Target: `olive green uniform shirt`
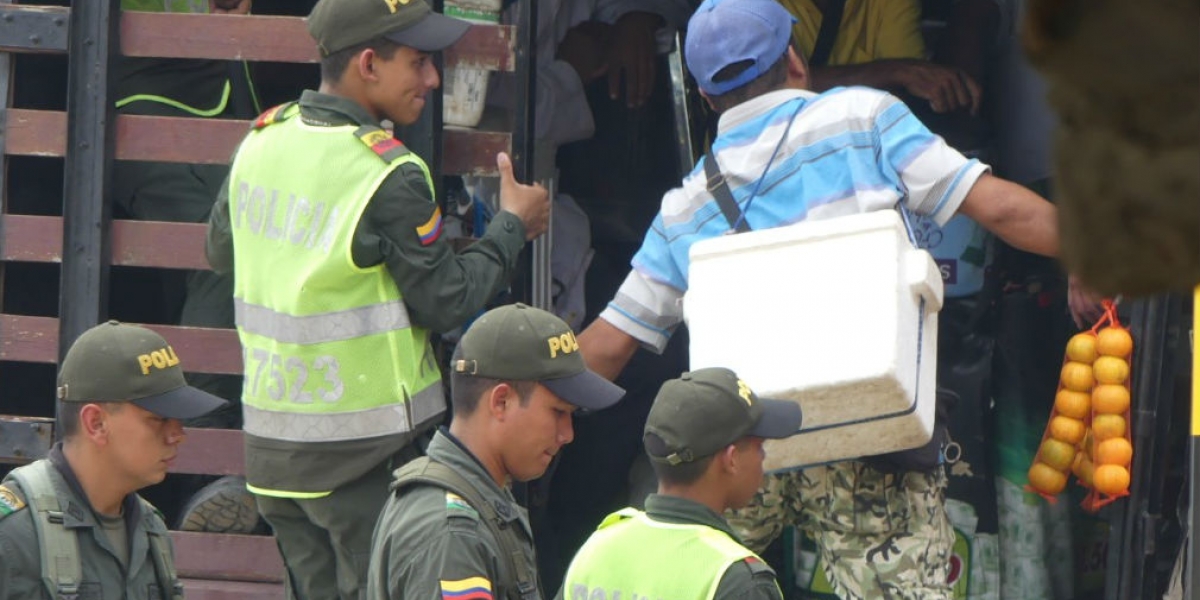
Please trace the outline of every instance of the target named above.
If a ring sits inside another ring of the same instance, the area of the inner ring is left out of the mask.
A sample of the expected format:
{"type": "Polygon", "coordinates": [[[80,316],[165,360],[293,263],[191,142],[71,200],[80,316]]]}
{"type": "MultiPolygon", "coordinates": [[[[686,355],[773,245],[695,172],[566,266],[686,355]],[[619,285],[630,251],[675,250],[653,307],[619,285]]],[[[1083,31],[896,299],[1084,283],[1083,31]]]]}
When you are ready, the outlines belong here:
{"type": "MultiPolygon", "coordinates": [[[[783,600],[773,570],[764,562],[755,558],[747,558],[728,567],[719,584],[713,600],[783,600]]],[[[645,512],[648,517],[659,522],[705,526],[722,532],[741,544],[740,539],[722,516],[702,504],[679,497],[652,493],[646,500],[645,512]]],[[[568,596],[568,590],[560,589],[555,600],[579,600],[568,596]]],[[[662,573],[666,577],[683,577],[693,574],[683,573],[662,573]]]]}
{"type": "MultiPolygon", "coordinates": [[[[498,565],[502,558],[499,544],[476,510],[463,499],[439,487],[419,484],[408,488],[402,496],[390,495],[375,527],[369,571],[368,600],[431,599],[461,597],[489,597],[500,600],[509,593],[498,581],[498,565]],[[469,590],[486,590],[487,594],[473,595],[469,590]]],[[[536,565],[532,533],[525,509],[518,505],[507,487],[498,486],[478,460],[444,429],[439,429],[429,445],[426,453],[430,459],[453,468],[471,484],[508,522],[509,527],[519,528],[529,565],[536,565]]]]}
{"type": "MultiPolygon", "coordinates": [[[[155,531],[166,535],[167,529],[161,517],[155,512],[144,511],[136,494],[131,494],[122,502],[129,552],[127,560],[123,559],[101,527],[100,520],[82,490],[74,473],[62,454],[61,443],[53,448],[47,461],[52,465],[53,485],[63,509],[64,525],[77,533],[82,571],[82,582],[77,600],[165,600],[168,596],[161,593],[156,576],[148,532],[155,531]]],[[[41,579],[42,568],[40,550],[36,534],[33,511],[26,505],[9,513],[14,503],[19,506],[25,503],[25,493],[12,478],[5,478],[0,496],[9,499],[0,509],[0,600],[53,600],[41,579]]]]}
{"type": "MultiPolygon", "coordinates": [[[[417,228],[429,222],[437,208],[421,168],[413,164],[403,164],[387,175],[371,198],[356,229],[352,246],[352,258],[360,268],[384,263],[399,288],[413,324],[440,333],[456,328],[476,314],[507,285],[525,242],[525,229],[518,217],[506,211],[499,211],[480,240],[458,254],[444,237],[423,246],[417,228]]],[[[419,431],[386,437],[338,442],[304,443],[276,441],[246,435],[248,482],[261,488],[294,491],[329,491],[357,478],[396,453],[419,431]]],[[[379,125],[360,105],[348,99],[306,90],[299,100],[300,118],[312,126],[379,125]]],[[[220,274],[233,270],[233,245],[230,224],[227,181],[222,187],[210,217],[206,250],[209,263],[220,274]]],[[[280,148],[278,160],[286,161],[290,148],[280,148]]]]}

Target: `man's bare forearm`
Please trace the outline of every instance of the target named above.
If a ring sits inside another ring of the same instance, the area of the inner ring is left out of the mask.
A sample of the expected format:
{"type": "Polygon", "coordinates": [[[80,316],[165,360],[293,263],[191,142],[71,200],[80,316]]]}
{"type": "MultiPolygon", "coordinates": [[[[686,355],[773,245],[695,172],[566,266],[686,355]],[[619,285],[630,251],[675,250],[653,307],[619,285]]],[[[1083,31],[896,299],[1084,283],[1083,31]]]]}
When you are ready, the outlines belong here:
{"type": "Polygon", "coordinates": [[[1039,195],[1019,185],[991,175],[982,175],[970,190],[959,210],[1010,245],[1019,249],[1051,257],[1057,257],[1059,252],[1059,238],[1057,220],[1057,208],[1039,195]]]}
{"type": "Polygon", "coordinates": [[[637,340],[602,318],[598,318],[577,337],[581,351],[589,368],[609,380],[615,380],[637,350],[638,344],[637,340]]]}

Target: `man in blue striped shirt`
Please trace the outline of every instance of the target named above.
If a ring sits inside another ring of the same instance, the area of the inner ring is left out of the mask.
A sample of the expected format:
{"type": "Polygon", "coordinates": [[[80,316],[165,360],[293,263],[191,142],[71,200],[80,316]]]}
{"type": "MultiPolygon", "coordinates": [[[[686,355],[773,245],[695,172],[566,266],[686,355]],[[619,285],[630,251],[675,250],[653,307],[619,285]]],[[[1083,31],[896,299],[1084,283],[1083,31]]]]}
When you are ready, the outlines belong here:
{"type": "MultiPolygon", "coordinates": [[[[991,175],[987,165],[966,158],[928,130],[895,96],[868,88],[836,88],[820,94],[808,92],[808,67],[789,42],[793,17],[772,0],[705,0],[689,23],[685,56],[704,96],[721,117],[713,151],[746,223],[754,230],[877,210],[893,210],[898,202],[942,225],[957,213],[966,214],[1012,246],[1052,257],[1059,250],[1056,207],[1027,189],[991,175]]],[[[830,586],[841,598],[951,598],[947,580],[954,537],[944,506],[945,473],[940,465],[909,471],[882,471],[859,460],[843,462],[769,477],[753,504],[730,520],[752,549],[761,550],[789,523],[806,528],[819,545],[830,586]]],[[[633,261],[633,269],[608,307],[578,340],[592,369],[614,379],[640,345],[660,353],[683,317],[681,300],[688,287],[689,249],[694,242],[728,233],[730,226],[707,186],[703,164],[664,196],[661,208],[633,261]]],[[[1072,307],[1086,305],[1082,298],[1073,298],[1072,307]]]]}

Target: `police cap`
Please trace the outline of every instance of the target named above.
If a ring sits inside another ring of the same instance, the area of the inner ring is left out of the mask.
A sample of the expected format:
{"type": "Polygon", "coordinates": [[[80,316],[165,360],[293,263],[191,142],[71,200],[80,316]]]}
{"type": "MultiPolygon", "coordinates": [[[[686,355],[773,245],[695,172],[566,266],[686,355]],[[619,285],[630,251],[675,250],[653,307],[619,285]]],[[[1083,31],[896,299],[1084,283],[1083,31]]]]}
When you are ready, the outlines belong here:
{"type": "Polygon", "coordinates": [[[426,52],[439,51],[453,44],[466,33],[470,23],[434,12],[426,0],[319,0],[306,20],[308,30],[317,43],[322,57],[371,40],[382,37],[398,44],[426,52]]]}
{"type": "Polygon", "coordinates": [[[744,437],[752,436],[777,439],[793,435],[799,430],[801,422],[801,407],[793,401],[761,399],[731,370],[724,368],[706,368],[684,373],[680,378],[667,381],[660,389],[648,416],[643,438],[650,460],[675,465],[700,459],[711,455],[744,437]]]}

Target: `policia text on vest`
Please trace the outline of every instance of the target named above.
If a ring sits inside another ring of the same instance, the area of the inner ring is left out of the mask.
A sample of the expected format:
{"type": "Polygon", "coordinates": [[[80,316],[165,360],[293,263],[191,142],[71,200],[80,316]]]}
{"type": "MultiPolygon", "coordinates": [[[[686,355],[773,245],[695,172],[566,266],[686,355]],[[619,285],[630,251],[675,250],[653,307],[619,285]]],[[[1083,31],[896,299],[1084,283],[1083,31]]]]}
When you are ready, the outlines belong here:
{"type": "Polygon", "coordinates": [[[322,201],[314,201],[287,190],[271,189],[244,181],[239,183],[233,203],[232,222],[235,228],[246,228],[253,234],[268,240],[276,240],[280,243],[310,249],[319,248],[327,253],[332,250],[335,233],[334,225],[339,221],[339,207],[322,201]]]}

